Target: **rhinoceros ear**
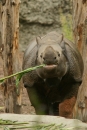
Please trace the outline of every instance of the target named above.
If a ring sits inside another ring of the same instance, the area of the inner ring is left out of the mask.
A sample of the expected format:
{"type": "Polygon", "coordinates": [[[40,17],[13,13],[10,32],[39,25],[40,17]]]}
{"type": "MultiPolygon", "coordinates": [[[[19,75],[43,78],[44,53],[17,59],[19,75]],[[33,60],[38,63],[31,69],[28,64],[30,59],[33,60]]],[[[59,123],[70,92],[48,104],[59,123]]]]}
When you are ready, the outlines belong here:
{"type": "Polygon", "coordinates": [[[61,33],[61,37],[60,44],[61,44],[62,40],[63,42],[64,37],[63,33],[62,35],[61,33]]]}
{"type": "Polygon", "coordinates": [[[65,45],[65,41],[63,40],[60,45],[62,49],[62,51],[66,58],[67,58],[66,48],[65,45]]]}
{"type": "Polygon", "coordinates": [[[39,46],[42,42],[41,37],[39,35],[37,38],[36,36],[36,41],[39,46]]]}
{"type": "Polygon", "coordinates": [[[60,44],[61,47],[64,51],[65,49],[65,42],[63,40],[60,44]]]}

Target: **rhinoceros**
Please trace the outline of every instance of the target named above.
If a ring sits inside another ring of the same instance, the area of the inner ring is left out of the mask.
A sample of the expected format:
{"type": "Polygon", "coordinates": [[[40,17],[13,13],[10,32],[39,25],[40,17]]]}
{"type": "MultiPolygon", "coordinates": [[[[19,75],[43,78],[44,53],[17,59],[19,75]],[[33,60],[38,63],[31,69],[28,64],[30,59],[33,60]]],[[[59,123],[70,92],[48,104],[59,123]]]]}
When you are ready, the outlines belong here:
{"type": "Polygon", "coordinates": [[[75,44],[64,37],[63,35],[53,31],[42,37],[38,36],[34,41],[30,43],[25,51],[23,61],[23,70],[27,68],[32,67],[43,64],[45,64],[46,65],[41,68],[39,68],[31,72],[27,73],[23,76],[23,80],[24,86],[26,89],[28,93],[30,101],[32,105],[35,109],[36,114],[40,115],[42,114],[47,115],[51,115],[62,116],[68,118],[73,118],[73,110],[77,97],[79,86],[81,86],[84,67],[82,57],[75,44]]]}

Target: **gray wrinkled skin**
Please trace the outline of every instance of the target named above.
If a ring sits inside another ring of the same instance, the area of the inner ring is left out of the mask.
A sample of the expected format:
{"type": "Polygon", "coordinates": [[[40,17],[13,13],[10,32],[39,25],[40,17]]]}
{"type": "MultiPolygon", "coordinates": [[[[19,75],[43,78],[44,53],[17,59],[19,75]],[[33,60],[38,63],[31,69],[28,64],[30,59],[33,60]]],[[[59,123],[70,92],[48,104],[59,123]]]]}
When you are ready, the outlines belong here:
{"type": "Polygon", "coordinates": [[[39,37],[36,38],[36,41],[34,41],[31,43],[30,43],[25,52],[23,62],[23,69],[24,69],[38,65],[45,64],[46,66],[42,68],[38,68],[37,70],[31,72],[24,75],[23,80],[24,85],[26,88],[28,92],[30,100],[35,109],[37,114],[49,114],[58,115],[59,112],[56,107],[54,109],[52,105],[58,102],[58,104],[57,105],[66,99],[70,98],[74,96],[76,97],[78,92],[78,89],[82,81],[83,69],[83,61],[81,56],[79,52],[74,43],[71,42],[63,37],[64,36],[55,32],[52,32],[48,34],[41,38],[39,37]]]}

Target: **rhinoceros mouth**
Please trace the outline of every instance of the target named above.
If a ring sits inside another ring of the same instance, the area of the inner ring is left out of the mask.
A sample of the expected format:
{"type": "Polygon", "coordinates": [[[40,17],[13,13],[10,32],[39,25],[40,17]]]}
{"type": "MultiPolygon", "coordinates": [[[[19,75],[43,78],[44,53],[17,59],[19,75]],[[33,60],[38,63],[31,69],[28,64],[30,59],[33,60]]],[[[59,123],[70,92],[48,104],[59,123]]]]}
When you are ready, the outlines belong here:
{"type": "Polygon", "coordinates": [[[53,70],[57,68],[57,65],[53,65],[55,64],[51,65],[46,65],[43,67],[44,69],[49,71],[53,70]]]}

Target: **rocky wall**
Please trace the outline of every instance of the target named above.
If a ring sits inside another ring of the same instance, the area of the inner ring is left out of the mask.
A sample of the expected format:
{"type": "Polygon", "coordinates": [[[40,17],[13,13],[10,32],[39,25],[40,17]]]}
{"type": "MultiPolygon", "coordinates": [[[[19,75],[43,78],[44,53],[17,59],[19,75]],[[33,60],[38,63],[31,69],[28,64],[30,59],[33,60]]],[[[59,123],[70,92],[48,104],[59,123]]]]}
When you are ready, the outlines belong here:
{"type": "Polygon", "coordinates": [[[31,40],[35,38],[35,37],[39,35],[42,36],[47,33],[54,30],[59,31],[61,31],[61,27],[62,27],[60,19],[61,15],[61,13],[64,15],[71,14],[72,12],[72,1],[70,0],[21,0],[20,11],[20,35],[19,33],[20,48],[23,52],[31,40]]]}

